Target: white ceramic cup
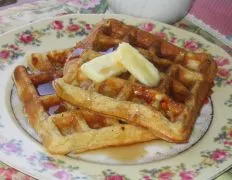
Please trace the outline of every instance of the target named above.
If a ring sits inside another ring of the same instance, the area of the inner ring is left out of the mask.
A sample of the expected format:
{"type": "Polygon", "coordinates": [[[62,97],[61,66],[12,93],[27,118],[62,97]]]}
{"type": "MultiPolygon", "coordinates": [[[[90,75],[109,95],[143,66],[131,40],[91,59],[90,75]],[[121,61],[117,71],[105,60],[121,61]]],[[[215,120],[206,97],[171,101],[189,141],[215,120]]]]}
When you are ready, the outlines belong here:
{"type": "Polygon", "coordinates": [[[126,14],[138,17],[149,18],[163,22],[168,23],[173,23],[180,19],[180,18],[184,17],[191,7],[192,4],[194,0],[108,0],[109,7],[113,12],[122,14],[126,14]]]}

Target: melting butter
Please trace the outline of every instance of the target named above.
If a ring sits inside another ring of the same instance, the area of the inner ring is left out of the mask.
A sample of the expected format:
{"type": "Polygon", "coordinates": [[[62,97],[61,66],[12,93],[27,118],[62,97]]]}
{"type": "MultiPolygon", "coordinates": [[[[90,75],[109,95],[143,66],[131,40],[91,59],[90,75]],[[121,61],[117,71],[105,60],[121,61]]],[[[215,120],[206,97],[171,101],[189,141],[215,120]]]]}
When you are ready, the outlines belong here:
{"type": "Polygon", "coordinates": [[[81,71],[90,79],[96,82],[101,82],[112,76],[116,76],[126,71],[128,71],[139,81],[149,87],[157,86],[160,80],[160,77],[159,72],[155,66],[150,62],[133,47],[127,43],[121,43],[117,49],[116,51],[97,57],[81,66],[81,71]]]}

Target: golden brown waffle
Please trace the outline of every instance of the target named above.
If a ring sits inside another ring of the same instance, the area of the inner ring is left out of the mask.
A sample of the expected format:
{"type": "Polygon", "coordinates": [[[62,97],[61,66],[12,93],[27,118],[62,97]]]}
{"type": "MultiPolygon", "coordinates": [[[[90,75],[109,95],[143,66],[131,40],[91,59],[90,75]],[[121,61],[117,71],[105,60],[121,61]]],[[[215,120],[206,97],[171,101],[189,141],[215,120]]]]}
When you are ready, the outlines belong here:
{"type": "Polygon", "coordinates": [[[76,48],[82,48],[87,49],[78,57],[70,59],[70,55],[75,48],[59,51],[54,51],[47,54],[33,54],[28,58],[30,67],[32,72],[26,70],[25,67],[20,66],[15,69],[14,75],[14,79],[20,98],[24,105],[25,113],[30,123],[40,136],[44,145],[51,153],[66,154],[72,152],[76,153],[99,148],[129,144],[147,141],[159,138],[172,142],[186,142],[190,135],[195,121],[204,101],[210,94],[216,71],[216,65],[212,60],[210,55],[202,53],[191,53],[162,40],[155,36],[131,26],[126,25],[114,19],[110,19],[99,23],[92,32],[82,41],[77,43],[76,48]],[[159,69],[161,76],[160,84],[154,88],[148,88],[142,85],[132,76],[127,72],[117,77],[113,77],[108,79],[102,83],[95,84],[80,73],[79,68],[84,62],[89,61],[95,57],[101,55],[100,51],[104,51],[112,47],[116,48],[120,42],[128,42],[136,48],[150,61],[159,69]],[[37,91],[37,86],[63,76],[62,70],[65,63],[64,78],[55,80],[55,87],[57,94],[40,96],[37,91]],[[59,105],[58,113],[50,115],[47,110],[54,105],[59,105]]]}
{"type": "MultiPolygon", "coordinates": [[[[86,58],[83,54],[76,63],[72,61],[66,71],[68,75],[61,79],[56,80],[55,87],[58,96],[72,104],[80,106],[101,113],[126,120],[128,123],[132,123],[149,129],[162,139],[172,142],[186,142],[191,134],[193,126],[205,99],[210,95],[217,68],[216,64],[213,60],[211,55],[204,53],[195,53],[187,51],[171,44],[147,32],[141,30],[132,26],[126,25],[121,22],[114,19],[110,19],[97,24],[93,32],[82,41],[77,43],[76,48],[90,49],[95,51],[104,51],[110,48],[117,48],[117,45],[122,42],[127,42],[136,48],[149,60],[158,68],[161,74],[161,82],[157,87],[150,89],[142,85],[135,81],[131,83],[130,79],[135,79],[127,73],[121,77],[110,78],[104,82],[99,84],[95,84],[83,76],[78,69],[82,63],[92,59],[92,55],[86,58]],[[86,84],[90,84],[89,90],[86,90],[86,84]],[[118,97],[124,97],[119,100],[118,97]]],[[[93,51],[88,54],[97,54],[93,51]]]]}
{"type": "Polygon", "coordinates": [[[69,54],[63,53],[70,50],[62,50],[60,51],[52,51],[46,54],[35,53],[28,56],[28,61],[31,68],[28,72],[24,66],[18,66],[14,72],[14,79],[20,98],[24,105],[24,110],[29,122],[42,139],[44,146],[52,153],[58,154],[77,153],[110,146],[116,146],[148,141],[156,138],[156,136],[151,132],[144,128],[128,124],[120,120],[87,110],[74,107],[56,96],[56,94],[45,95],[41,96],[37,90],[37,87],[42,84],[50,82],[56,78],[61,77],[60,71],[63,67],[63,63],[50,63],[53,62],[57,62],[56,57],[67,58],[69,54]],[[49,109],[55,106],[60,106],[54,114],[49,114],[49,109]],[[49,55],[49,61],[47,56],[47,55],[49,55]],[[50,67],[48,68],[48,63],[50,67]]]}
{"type": "Polygon", "coordinates": [[[55,50],[45,53],[33,53],[29,55],[28,55],[27,59],[28,61],[28,65],[32,71],[35,71],[51,72],[59,71],[62,72],[63,67],[68,57],[70,56],[74,49],[73,48],[69,48],[67,49],[59,50],[55,50]]]}

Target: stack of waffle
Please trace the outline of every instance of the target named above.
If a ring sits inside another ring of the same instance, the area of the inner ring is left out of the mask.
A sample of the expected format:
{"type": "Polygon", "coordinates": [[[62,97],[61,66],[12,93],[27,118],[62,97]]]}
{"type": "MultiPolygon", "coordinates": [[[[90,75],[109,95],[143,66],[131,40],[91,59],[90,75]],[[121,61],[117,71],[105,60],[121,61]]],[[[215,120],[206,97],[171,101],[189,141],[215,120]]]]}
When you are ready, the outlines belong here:
{"type": "Polygon", "coordinates": [[[117,146],[142,142],[158,139],[162,139],[169,142],[179,143],[183,143],[187,142],[190,136],[197,117],[205,99],[209,97],[215,76],[217,68],[215,63],[212,59],[211,55],[204,53],[195,53],[187,51],[159,38],[149,33],[114,19],[109,19],[103,21],[96,25],[92,32],[83,40],[77,43],[75,47],[69,49],[54,51],[44,54],[31,54],[28,59],[29,70],[22,66],[15,67],[14,75],[14,79],[20,99],[23,103],[26,115],[30,123],[42,139],[44,146],[52,153],[59,154],[78,153],[90,150],[112,146],[117,146]],[[104,54],[108,49],[115,50],[122,41],[128,43],[135,48],[159,70],[161,79],[159,83],[156,87],[148,87],[142,84],[129,72],[125,72],[117,76],[111,77],[102,82],[97,83],[86,77],[81,71],[81,66],[85,63],[95,58],[104,54]],[[52,81],[56,94],[40,96],[37,90],[38,85],[46,83],[52,81]],[[58,106],[57,110],[53,113],[49,113],[49,109],[54,106],[58,106]]]}

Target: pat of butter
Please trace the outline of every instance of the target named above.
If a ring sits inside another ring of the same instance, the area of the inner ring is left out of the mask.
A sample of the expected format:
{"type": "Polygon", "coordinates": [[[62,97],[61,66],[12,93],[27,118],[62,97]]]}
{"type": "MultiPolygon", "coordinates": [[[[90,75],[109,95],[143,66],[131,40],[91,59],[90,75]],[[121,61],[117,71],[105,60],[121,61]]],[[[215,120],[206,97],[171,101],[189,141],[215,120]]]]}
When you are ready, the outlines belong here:
{"type": "Polygon", "coordinates": [[[160,80],[160,77],[159,72],[155,66],[150,62],[134,48],[130,45],[127,43],[121,43],[118,48],[117,50],[117,54],[118,58],[117,58],[122,65],[137,79],[142,83],[150,87],[157,86],[160,80]]]}
{"type": "Polygon", "coordinates": [[[110,53],[97,57],[90,61],[86,63],[85,63],[81,66],[81,70],[84,75],[85,75],[90,79],[96,82],[101,82],[107,79],[112,76],[116,76],[126,71],[126,70],[123,66],[117,59],[116,51],[111,53],[110,53]]]}
{"type": "Polygon", "coordinates": [[[188,59],[186,65],[187,67],[193,70],[198,70],[200,65],[200,61],[193,59],[188,59]]]}
{"type": "Polygon", "coordinates": [[[154,65],[150,62],[134,48],[130,45],[127,43],[121,43],[117,49],[116,51],[97,57],[81,66],[81,70],[83,73],[85,75],[90,79],[96,82],[101,82],[107,79],[112,76],[116,76],[126,71],[128,71],[139,81],[149,87],[157,86],[160,80],[160,77],[159,72],[154,65]]]}

